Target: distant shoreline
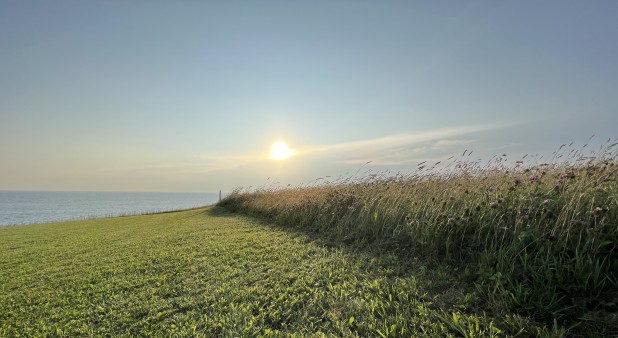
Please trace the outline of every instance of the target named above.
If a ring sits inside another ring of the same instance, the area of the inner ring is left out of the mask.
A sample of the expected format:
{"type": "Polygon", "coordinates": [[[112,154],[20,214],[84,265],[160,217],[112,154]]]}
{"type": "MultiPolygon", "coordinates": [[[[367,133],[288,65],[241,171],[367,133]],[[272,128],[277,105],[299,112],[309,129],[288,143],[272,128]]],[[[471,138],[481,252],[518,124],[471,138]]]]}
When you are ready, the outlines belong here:
{"type": "Polygon", "coordinates": [[[60,223],[75,222],[106,219],[121,218],[144,216],[163,214],[183,212],[186,211],[190,211],[207,208],[215,205],[216,203],[179,209],[161,210],[157,210],[141,212],[138,212],[134,214],[130,214],[108,215],[78,218],[54,221],[35,223],[11,224],[4,225],[0,225],[0,228],[7,227],[15,227],[37,225],[46,225],[60,223]]]}
{"type": "Polygon", "coordinates": [[[136,192],[88,192],[46,191],[0,191],[0,227],[63,222],[116,217],[134,216],[181,211],[212,205],[219,201],[219,193],[176,193],[168,192],[158,193],[136,192]]]}

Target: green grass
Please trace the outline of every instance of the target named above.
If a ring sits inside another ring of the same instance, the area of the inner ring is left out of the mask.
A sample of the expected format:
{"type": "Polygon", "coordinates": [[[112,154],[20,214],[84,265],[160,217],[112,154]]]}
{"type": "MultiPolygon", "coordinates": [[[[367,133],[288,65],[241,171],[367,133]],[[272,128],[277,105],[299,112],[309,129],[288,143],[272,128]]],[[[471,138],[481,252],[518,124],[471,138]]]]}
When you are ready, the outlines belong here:
{"type": "MultiPolygon", "coordinates": [[[[255,216],[288,227],[318,232],[335,240],[356,245],[384,248],[396,253],[402,262],[415,258],[465,268],[459,278],[473,284],[476,291],[473,295],[481,300],[472,311],[478,314],[484,311],[496,327],[508,335],[548,335],[618,336],[618,149],[618,143],[608,144],[589,152],[561,147],[550,163],[508,161],[506,155],[495,157],[487,165],[464,156],[441,163],[419,165],[418,170],[407,175],[373,174],[367,177],[345,178],[308,187],[268,187],[255,190],[237,190],[218,204],[232,211],[255,216]]],[[[459,316],[450,316],[450,327],[465,336],[459,316]]],[[[481,331],[469,322],[473,327],[469,334],[481,331]]]]}
{"type": "MultiPolygon", "coordinates": [[[[344,245],[315,233],[274,226],[245,217],[231,214],[219,207],[162,214],[0,228],[0,337],[155,336],[200,337],[267,336],[359,336],[363,337],[430,336],[456,336],[460,330],[488,334],[499,332],[492,321],[497,319],[473,311],[479,302],[476,291],[456,277],[460,273],[444,265],[437,265],[413,258],[403,260],[393,252],[344,245]]],[[[526,322],[527,328],[533,330],[548,330],[526,322]]],[[[520,317],[504,317],[501,321],[522,321],[520,317]]]]}
{"type": "Polygon", "coordinates": [[[573,161],[507,167],[500,156],[488,165],[460,159],[423,168],[410,175],[375,175],[359,179],[345,179],[311,187],[271,188],[234,192],[215,207],[161,214],[0,228],[0,337],[146,336],[211,337],[298,336],[394,337],[589,336],[618,336],[618,155],[613,144],[582,161],[582,152],[570,152],[573,161]]]}

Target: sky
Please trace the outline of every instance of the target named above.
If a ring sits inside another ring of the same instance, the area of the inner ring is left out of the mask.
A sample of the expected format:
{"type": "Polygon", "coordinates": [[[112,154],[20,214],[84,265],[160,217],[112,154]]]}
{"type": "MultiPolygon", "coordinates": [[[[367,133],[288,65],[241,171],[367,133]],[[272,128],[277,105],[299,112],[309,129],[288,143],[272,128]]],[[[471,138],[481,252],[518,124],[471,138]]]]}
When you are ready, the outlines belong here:
{"type": "Polygon", "coordinates": [[[410,172],[419,162],[437,160],[469,150],[481,160],[504,152],[512,162],[529,153],[547,157],[565,143],[585,144],[592,137],[594,147],[618,136],[618,1],[121,1],[4,1],[0,2],[0,190],[139,191],[215,192],[271,184],[305,184],[327,176],[342,177],[368,171],[410,172]],[[273,143],[284,141],[294,155],[282,161],[269,158],[273,143]]]}

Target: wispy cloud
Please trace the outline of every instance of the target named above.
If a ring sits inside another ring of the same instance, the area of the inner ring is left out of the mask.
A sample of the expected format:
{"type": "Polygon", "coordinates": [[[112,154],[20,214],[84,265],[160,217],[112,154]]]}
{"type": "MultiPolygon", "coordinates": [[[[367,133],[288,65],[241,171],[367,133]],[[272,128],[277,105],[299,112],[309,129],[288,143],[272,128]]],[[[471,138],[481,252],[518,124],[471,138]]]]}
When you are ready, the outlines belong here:
{"type": "Polygon", "coordinates": [[[506,126],[499,124],[484,124],[480,125],[446,128],[417,133],[400,133],[377,138],[320,146],[310,147],[299,151],[299,155],[313,155],[334,153],[343,156],[338,162],[349,164],[356,164],[371,161],[375,164],[388,165],[403,165],[417,160],[419,156],[429,154],[434,157],[437,152],[443,152],[458,146],[474,143],[474,139],[452,139],[454,138],[500,128],[506,126]]]}
{"type": "MultiPolygon", "coordinates": [[[[466,126],[446,128],[423,132],[415,132],[394,134],[376,138],[326,145],[308,146],[295,149],[295,156],[288,161],[302,160],[306,158],[345,165],[363,163],[370,161],[375,164],[386,165],[407,165],[420,159],[435,158],[458,146],[474,143],[475,140],[462,136],[500,128],[506,126],[498,124],[483,124],[485,125],[466,126]]],[[[251,167],[269,162],[268,155],[265,150],[263,153],[230,154],[222,154],[214,153],[197,155],[193,158],[183,163],[168,163],[155,165],[137,170],[157,171],[178,174],[192,174],[215,172],[222,172],[247,167],[251,167]]]]}
{"type": "Polygon", "coordinates": [[[376,150],[392,148],[400,146],[415,144],[434,140],[445,139],[473,133],[496,129],[503,127],[503,125],[495,124],[483,124],[485,125],[467,126],[439,129],[425,132],[403,133],[395,134],[371,139],[321,146],[311,147],[302,151],[302,153],[323,152],[333,152],[364,149],[372,150],[376,150]]]}

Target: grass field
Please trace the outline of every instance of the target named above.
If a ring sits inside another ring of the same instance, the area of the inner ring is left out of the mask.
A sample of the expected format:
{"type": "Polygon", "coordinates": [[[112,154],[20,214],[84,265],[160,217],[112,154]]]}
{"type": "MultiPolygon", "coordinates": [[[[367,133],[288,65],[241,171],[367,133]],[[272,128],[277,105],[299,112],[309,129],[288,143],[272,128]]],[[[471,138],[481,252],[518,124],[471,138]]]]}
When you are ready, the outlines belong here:
{"type": "Polygon", "coordinates": [[[234,192],[214,207],[160,214],[0,228],[0,337],[152,336],[203,337],[307,336],[384,337],[492,337],[618,336],[618,165],[611,145],[605,155],[576,165],[545,164],[529,167],[504,168],[499,160],[490,168],[454,160],[454,173],[437,166],[410,176],[380,176],[326,183],[318,186],[234,192]]]}
{"type": "Polygon", "coordinates": [[[220,208],[213,207],[172,213],[0,228],[0,337],[153,336],[202,337],[263,336],[454,336],[461,330],[474,332],[497,333],[491,318],[471,311],[479,301],[472,290],[457,277],[457,272],[443,265],[433,265],[417,259],[402,260],[391,252],[342,245],[313,233],[281,228],[229,213],[220,208]]]}
{"type": "MultiPolygon", "coordinates": [[[[250,215],[288,227],[314,231],[342,242],[385,249],[396,252],[401,261],[418,258],[426,262],[431,260],[463,270],[457,279],[473,284],[476,291],[466,296],[472,299],[478,297],[481,301],[468,309],[477,314],[484,311],[491,323],[508,336],[618,336],[618,142],[610,142],[598,149],[591,150],[560,147],[549,163],[523,159],[509,162],[507,155],[495,156],[488,164],[462,156],[438,163],[421,163],[416,171],[406,174],[375,173],[362,177],[345,177],[332,181],[297,187],[266,187],[250,190],[237,190],[218,204],[230,210],[250,215]]],[[[447,325],[464,336],[485,335],[490,331],[475,327],[460,328],[461,320],[452,315],[452,322],[447,325]]],[[[441,308],[446,312],[452,312],[452,308],[441,308]]]]}

